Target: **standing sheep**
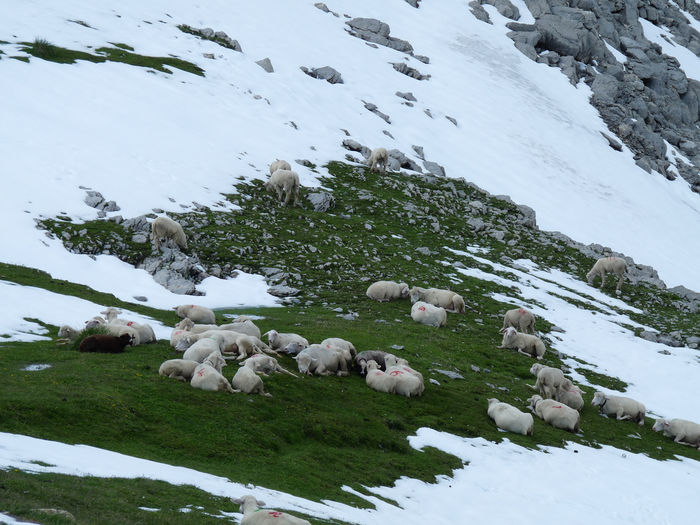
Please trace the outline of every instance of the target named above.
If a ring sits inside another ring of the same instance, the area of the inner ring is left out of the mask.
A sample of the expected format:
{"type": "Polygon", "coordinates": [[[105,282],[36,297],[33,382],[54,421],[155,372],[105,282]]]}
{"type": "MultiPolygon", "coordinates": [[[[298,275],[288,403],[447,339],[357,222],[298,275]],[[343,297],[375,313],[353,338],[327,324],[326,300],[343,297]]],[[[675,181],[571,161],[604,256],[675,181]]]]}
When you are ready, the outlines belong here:
{"type": "Polygon", "coordinates": [[[610,396],[600,391],[595,391],[591,405],[599,407],[599,412],[608,416],[614,415],[617,420],[622,420],[629,419],[636,422],[642,427],[644,424],[645,412],[646,410],[643,404],[631,398],[619,396],[610,396]]]}
{"type": "Polygon", "coordinates": [[[501,345],[497,348],[506,348],[517,349],[519,353],[540,359],[541,359],[545,352],[545,347],[541,340],[535,336],[517,332],[514,327],[510,327],[505,330],[501,345]]]}
{"type": "Polygon", "coordinates": [[[397,283],[393,281],[377,281],[369,286],[366,292],[367,297],[380,302],[389,301],[408,298],[409,293],[409,289],[406,283],[397,283]]]}
{"type": "Polygon", "coordinates": [[[665,436],[674,438],[675,442],[680,443],[682,442],[694,446],[700,450],[700,425],[690,421],[678,418],[670,420],[660,418],[656,420],[652,429],[657,432],[662,430],[665,436]]]}
{"type": "Polygon", "coordinates": [[[182,249],[187,249],[187,239],[181,225],[175,221],[165,216],[160,216],[155,219],[152,224],[152,240],[156,251],[160,251],[161,245],[161,238],[171,239],[182,249]]]}
{"type": "Polygon", "coordinates": [[[293,206],[296,206],[298,202],[299,186],[300,186],[299,177],[296,172],[289,170],[277,169],[264,184],[265,189],[270,192],[276,192],[280,206],[287,206],[290,200],[293,193],[294,195],[294,201],[293,206]],[[283,190],[285,193],[285,199],[283,204],[282,202],[282,196],[283,190]]]}
{"type": "Polygon", "coordinates": [[[269,172],[271,176],[275,171],[279,169],[291,171],[291,166],[287,161],[278,159],[277,160],[271,163],[269,167],[269,172]]]}
{"type": "Polygon", "coordinates": [[[371,172],[377,171],[378,166],[382,175],[386,173],[387,166],[389,157],[386,148],[382,147],[377,148],[373,149],[367,161],[369,168],[371,172]]]}
{"type": "Polygon", "coordinates": [[[489,398],[487,413],[489,417],[495,421],[497,427],[507,431],[524,435],[533,435],[533,431],[534,421],[532,415],[521,411],[509,404],[502,402],[495,398],[489,398]]]}
{"type": "Polygon", "coordinates": [[[534,327],[536,318],[533,313],[523,308],[518,308],[507,311],[504,317],[503,327],[501,331],[502,332],[509,327],[515,327],[519,332],[535,334],[534,327]]]}
{"type": "Polygon", "coordinates": [[[442,327],[446,326],[447,314],[444,308],[435,306],[426,302],[418,301],[411,307],[411,316],[414,321],[431,326],[438,327],[442,327]]]}
{"type": "Polygon", "coordinates": [[[568,379],[565,380],[557,389],[554,398],[555,400],[565,404],[569,407],[579,411],[584,407],[584,401],[581,394],[586,393],[568,379]]]}
{"type": "Polygon", "coordinates": [[[415,286],[409,290],[412,303],[422,301],[444,308],[449,311],[459,313],[465,313],[465,304],[463,298],[455,292],[448,290],[433,288],[427,289],[415,286]]]}
{"type": "Polygon", "coordinates": [[[619,293],[627,266],[625,260],[619,257],[603,257],[605,258],[598,259],[592,268],[587,274],[586,277],[588,284],[592,286],[595,276],[600,275],[601,279],[601,289],[603,288],[605,281],[606,273],[615,273],[619,278],[615,293],[619,293]]]}
{"type": "Polygon", "coordinates": [[[579,432],[579,427],[580,416],[579,412],[557,401],[549,399],[542,399],[540,395],[535,395],[527,400],[535,414],[553,427],[566,430],[573,432],[579,432]]]}
{"type": "Polygon", "coordinates": [[[309,521],[296,517],[286,513],[272,510],[261,509],[258,507],[266,504],[257,500],[253,495],[245,495],[240,498],[232,499],[232,503],[240,504],[240,510],[243,516],[239,525],[312,525],[309,521]]]}
{"type": "Polygon", "coordinates": [[[566,380],[562,371],[556,368],[546,366],[539,363],[534,363],[529,371],[537,377],[535,385],[528,385],[539,392],[545,399],[554,398],[558,389],[566,380]]]}
{"type": "Polygon", "coordinates": [[[264,392],[264,387],[262,379],[254,372],[252,368],[245,366],[241,366],[232,379],[232,384],[237,392],[241,391],[248,394],[260,394],[268,397],[272,397],[271,394],[264,392]]]}
{"type": "Polygon", "coordinates": [[[216,324],[216,318],[215,314],[211,309],[197,305],[181,305],[173,308],[178,316],[183,319],[188,318],[195,323],[212,324],[216,324]]]}

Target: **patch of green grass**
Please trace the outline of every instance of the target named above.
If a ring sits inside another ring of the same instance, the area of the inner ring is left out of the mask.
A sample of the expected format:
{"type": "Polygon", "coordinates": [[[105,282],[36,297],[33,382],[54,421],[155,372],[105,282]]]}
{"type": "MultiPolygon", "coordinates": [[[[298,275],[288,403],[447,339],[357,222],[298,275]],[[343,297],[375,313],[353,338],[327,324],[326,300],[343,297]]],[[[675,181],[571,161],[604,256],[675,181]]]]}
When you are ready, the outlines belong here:
{"type": "Polygon", "coordinates": [[[121,43],[110,43],[117,48],[122,49],[128,51],[134,51],[135,49],[127,44],[121,43]]]}
{"type": "Polygon", "coordinates": [[[28,63],[29,63],[29,58],[25,56],[12,56],[8,57],[16,60],[21,61],[28,63]]]}

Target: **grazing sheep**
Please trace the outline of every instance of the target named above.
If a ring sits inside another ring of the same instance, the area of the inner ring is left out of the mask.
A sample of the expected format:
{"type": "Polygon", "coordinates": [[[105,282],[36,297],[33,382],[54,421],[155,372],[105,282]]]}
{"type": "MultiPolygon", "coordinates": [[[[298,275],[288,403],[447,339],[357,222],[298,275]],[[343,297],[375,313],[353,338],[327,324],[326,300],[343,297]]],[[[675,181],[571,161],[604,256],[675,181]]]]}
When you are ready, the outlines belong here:
{"type": "Polygon", "coordinates": [[[152,224],[152,240],[156,251],[160,251],[161,245],[161,238],[172,239],[180,249],[187,249],[187,239],[181,225],[175,221],[165,216],[160,216],[155,219],[152,224]]]}
{"type": "Polygon", "coordinates": [[[243,515],[240,524],[243,525],[312,525],[309,521],[294,516],[286,513],[272,510],[261,509],[258,507],[266,504],[264,502],[256,500],[254,496],[250,495],[246,495],[236,499],[230,499],[233,503],[241,505],[240,510],[243,515]]]}
{"type": "Polygon", "coordinates": [[[542,399],[540,395],[535,395],[527,400],[530,405],[530,409],[534,411],[536,415],[552,426],[558,428],[574,432],[579,432],[579,427],[580,415],[578,411],[571,408],[560,402],[549,399],[542,399]]]}
{"type": "Polygon", "coordinates": [[[592,268],[587,274],[586,277],[588,284],[592,286],[595,276],[600,275],[601,279],[601,289],[603,288],[605,281],[606,273],[615,273],[619,278],[616,290],[619,293],[627,266],[625,260],[619,257],[603,257],[605,258],[598,259],[592,268]]]}
{"type": "Polygon", "coordinates": [[[382,147],[377,148],[373,149],[367,161],[369,168],[371,172],[376,171],[379,165],[381,173],[383,176],[386,172],[386,169],[388,162],[389,157],[386,148],[382,147]]]}
{"type": "Polygon", "coordinates": [[[425,389],[423,375],[410,367],[407,360],[402,358],[398,358],[392,354],[386,354],[385,358],[386,370],[388,373],[392,368],[397,368],[418,378],[420,383],[420,387],[415,394],[422,395],[425,389]]]}
{"type": "Polygon", "coordinates": [[[232,379],[232,384],[237,392],[241,391],[248,394],[260,394],[268,397],[272,397],[272,395],[264,392],[264,387],[262,379],[253,371],[253,369],[246,366],[241,366],[232,379]]]}
{"type": "Polygon", "coordinates": [[[498,348],[508,348],[517,349],[519,353],[540,359],[541,359],[545,352],[545,347],[541,340],[537,337],[532,335],[517,332],[515,328],[509,327],[504,332],[502,343],[498,348]]]}
{"type": "Polygon", "coordinates": [[[528,333],[535,334],[534,327],[536,318],[533,313],[523,308],[518,308],[507,311],[504,317],[503,327],[501,331],[502,332],[509,327],[513,327],[523,333],[528,333]]]}
{"type": "Polygon", "coordinates": [[[216,324],[216,318],[215,314],[211,309],[197,305],[181,305],[173,308],[178,316],[181,318],[188,318],[195,323],[212,324],[216,324]]]}
{"type": "Polygon", "coordinates": [[[280,366],[276,359],[273,357],[260,354],[255,354],[244,361],[242,366],[247,366],[257,373],[261,373],[266,376],[274,372],[285,373],[294,377],[298,377],[296,375],[280,366]]]}
{"type": "Polygon", "coordinates": [[[213,352],[205,359],[203,363],[199,364],[195,369],[190,383],[192,387],[208,391],[227,391],[233,393],[235,392],[228,380],[217,370],[217,367],[221,368],[220,360],[221,356],[218,350],[213,352]]]}
{"type": "Polygon", "coordinates": [[[438,306],[452,312],[461,313],[465,313],[465,304],[463,298],[455,292],[448,290],[433,288],[427,289],[413,286],[409,291],[411,302],[423,301],[435,306],[438,306]]]}
{"type": "Polygon", "coordinates": [[[191,346],[183,353],[182,358],[188,360],[196,361],[202,363],[212,352],[221,352],[221,345],[219,341],[213,338],[200,339],[191,346]]]}
{"type": "Polygon", "coordinates": [[[411,316],[414,321],[431,326],[438,327],[442,327],[446,326],[447,315],[445,308],[434,306],[426,302],[418,301],[411,307],[411,316]]]}
{"type": "Polygon", "coordinates": [[[89,335],[82,340],[79,346],[79,352],[86,352],[111,353],[120,353],[124,352],[124,348],[131,343],[133,337],[129,334],[124,334],[120,336],[97,334],[93,335],[89,335]]]}
{"type": "Polygon", "coordinates": [[[262,335],[267,336],[270,348],[277,351],[288,353],[290,348],[296,353],[309,346],[308,340],[297,334],[291,333],[279,333],[275,330],[271,330],[262,335]]]}
{"type": "Polygon", "coordinates": [[[365,383],[371,388],[379,392],[394,393],[394,389],[396,384],[396,379],[385,372],[381,371],[378,364],[374,360],[370,360],[367,362],[365,383]]]}
{"type": "Polygon", "coordinates": [[[700,425],[690,421],[676,418],[671,420],[661,418],[656,420],[653,426],[653,430],[657,432],[662,430],[665,436],[674,438],[674,441],[678,443],[685,443],[694,446],[700,450],[700,425]]]}
{"type": "Polygon", "coordinates": [[[599,407],[599,412],[608,416],[615,416],[617,420],[622,420],[629,419],[636,422],[643,427],[646,409],[643,404],[631,398],[619,396],[610,396],[600,391],[595,391],[591,405],[599,407]]]}
{"type": "Polygon", "coordinates": [[[533,431],[534,421],[532,415],[521,411],[509,404],[502,402],[495,398],[489,398],[487,413],[489,417],[495,421],[497,427],[507,431],[524,435],[533,435],[533,431]]]}
{"type": "Polygon", "coordinates": [[[374,360],[382,371],[386,371],[385,357],[392,354],[383,351],[373,350],[359,352],[355,358],[355,364],[361,376],[365,376],[367,363],[371,360],[374,360]]]}
{"type": "Polygon", "coordinates": [[[555,400],[565,404],[569,407],[579,411],[584,407],[584,401],[581,394],[586,393],[568,379],[565,380],[557,389],[554,398],[555,400]]]}
{"type": "Polygon", "coordinates": [[[131,327],[138,332],[140,344],[144,344],[154,342],[156,341],[155,333],[150,325],[137,323],[118,318],[118,315],[122,313],[118,308],[108,307],[107,309],[101,312],[105,316],[107,323],[114,325],[122,325],[131,327]]]}
{"type": "Polygon", "coordinates": [[[348,366],[352,366],[353,361],[357,353],[356,349],[352,343],[346,340],[339,338],[328,338],[323,340],[320,344],[324,347],[329,348],[333,347],[338,350],[342,353],[348,365],[348,366]]]}
{"type": "Polygon", "coordinates": [[[264,184],[265,189],[270,192],[276,192],[280,205],[287,206],[293,193],[294,195],[294,201],[293,205],[296,206],[298,202],[299,186],[300,186],[298,174],[294,171],[283,169],[277,169],[264,184]],[[282,202],[282,196],[283,190],[285,193],[285,199],[283,204],[282,202]]]}
{"type": "MultiPolygon", "coordinates": [[[[159,375],[164,376],[182,381],[190,381],[196,368],[200,363],[196,361],[181,359],[170,359],[172,360],[167,360],[162,363],[159,369],[159,375]]],[[[216,370],[221,373],[220,369],[216,370]]]]}
{"type": "Polygon", "coordinates": [[[347,362],[341,350],[336,347],[328,347],[318,344],[313,344],[292,358],[297,361],[299,372],[303,374],[313,375],[314,372],[319,375],[331,375],[335,373],[339,376],[348,376],[348,371],[347,362]]]}
{"type": "Polygon", "coordinates": [[[403,299],[407,298],[409,294],[409,289],[407,283],[397,283],[393,281],[377,281],[369,286],[366,292],[368,298],[381,302],[403,299]]]}
{"type": "Polygon", "coordinates": [[[269,167],[269,172],[271,176],[276,170],[280,169],[290,171],[291,171],[291,165],[286,161],[277,159],[277,160],[271,163],[269,167]]]}
{"type": "Polygon", "coordinates": [[[528,385],[539,392],[545,399],[554,398],[558,389],[566,380],[562,371],[556,368],[546,366],[539,363],[534,363],[529,371],[537,377],[535,385],[528,385]]]}

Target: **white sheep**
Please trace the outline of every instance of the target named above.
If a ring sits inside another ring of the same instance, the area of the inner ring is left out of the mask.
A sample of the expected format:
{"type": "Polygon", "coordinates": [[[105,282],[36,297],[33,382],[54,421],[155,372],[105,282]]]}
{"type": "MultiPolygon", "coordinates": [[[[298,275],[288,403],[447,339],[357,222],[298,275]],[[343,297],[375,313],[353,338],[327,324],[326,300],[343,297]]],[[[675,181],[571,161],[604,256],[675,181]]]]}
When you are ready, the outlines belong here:
{"type": "Polygon", "coordinates": [[[415,375],[410,373],[402,367],[398,366],[387,366],[386,374],[394,379],[394,394],[401,395],[408,397],[420,396],[424,390],[424,386],[419,378],[415,375]]]}
{"type": "Polygon", "coordinates": [[[214,338],[205,338],[197,341],[184,352],[182,356],[182,359],[192,360],[201,363],[213,352],[221,352],[221,345],[219,341],[214,338]]]}
{"type": "Polygon", "coordinates": [[[223,330],[229,330],[248,335],[253,336],[259,339],[261,338],[261,332],[259,328],[251,319],[246,316],[240,316],[231,323],[223,324],[219,328],[223,330]]]}
{"type": "Polygon", "coordinates": [[[298,202],[299,186],[300,186],[299,177],[297,173],[293,171],[284,169],[277,169],[264,184],[265,189],[270,192],[276,192],[280,205],[286,206],[290,200],[293,193],[294,195],[294,201],[293,205],[296,206],[298,202]],[[283,190],[285,193],[285,199],[283,204],[282,202],[282,196],[283,190]]]}
{"type": "Polygon", "coordinates": [[[287,161],[278,159],[271,163],[269,167],[269,172],[271,176],[273,173],[279,169],[291,171],[291,166],[287,161]]]}
{"type": "Polygon", "coordinates": [[[181,318],[189,318],[195,323],[215,324],[216,320],[215,314],[211,309],[197,305],[180,305],[173,308],[178,316],[181,318]]]}
{"type": "Polygon", "coordinates": [[[180,351],[187,349],[190,345],[187,341],[188,338],[194,334],[186,330],[178,329],[174,329],[171,333],[170,340],[170,344],[173,349],[180,351]]]}
{"type": "Polygon", "coordinates": [[[348,366],[352,366],[353,361],[357,353],[356,349],[353,344],[349,341],[339,338],[326,338],[319,344],[327,348],[334,348],[340,351],[347,362],[348,366]]]}
{"type": "Polygon", "coordinates": [[[515,327],[519,332],[535,334],[534,327],[536,318],[533,313],[523,308],[508,310],[504,316],[504,319],[502,331],[509,327],[515,327]]]}
{"type": "Polygon", "coordinates": [[[465,303],[461,295],[449,290],[433,288],[423,288],[414,286],[409,291],[411,302],[415,303],[418,301],[422,301],[444,308],[448,311],[459,313],[465,313],[465,303]]]}
{"type": "Polygon", "coordinates": [[[161,245],[161,238],[171,239],[182,249],[187,249],[187,239],[181,225],[177,222],[165,216],[160,216],[155,219],[152,224],[152,240],[156,251],[160,251],[161,245]]]}
{"type": "Polygon", "coordinates": [[[411,316],[414,321],[431,326],[438,327],[442,327],[446,326],[447,314],[445,309],[419,300],[418,302],[414,303],[411,309],[411,316]]]}
{"type": "Polygon", "coordinates": [[[280,355],[275,351],[273,350],[261,340],[256,337],[243,334],[239,334],[235,340],[235,344],[228,350],[225,352],[232,353],[238,353],[237,359],[240,360],[244,359],[258,353],[273,353],[276,355],[280,355]]]}
{"type": "Polygon", "coordinates": [[[105,316],[107,323],[115,325],[119,324],[131,327],[137,331],[139,335],[140,344],[144,344],[154,342],[156,341],[155,333],[149,324],[142,324],[118,318],[118,315],[122,313],[118,308],[109,307],[105,310],[100,312],[105,316]]]}
{"type": "Polygon", "coordinates": [[[274,372],[285,373],[294,377],[298,377],[296,375],[282,367],[274,357],[261,354],[255,354],[244,361],[242,365],[251,368],[255,373],[260,373],[266,376],[274,372]]]}
{"type": "Polygon", "coordinates": [[[141,342],[140,336],[138,331],[133,327],[124,325],[107,323],[107,324],[100,325],[104,328],[112,335],[119,337],[124,334],[129,334],[132,338],[131,346],[138,346],[141,342]]]}
{"type": "Polygon", "coordinates": [[[73,341],[77,338],[80,331],[71,327],[67,325],[62,325],[59,329],[57,336],[65,341],[63,342],[73,341]]]}
{"type": "Polygon", "coordinates": [[[336,347],[328,347],[318,344],[313,344],[292,358],[297,361],[297,365],[300,373],[311,375],[315,373],[319,375],[332,375],[335,373],[339,376],[348,376],[348,367],[347,362],[341,350],[336,347]]]}
{"type": "Polygon", "coordinates": [[[369,286],[366,292],[367,297],[373,300],[382,302],[408,298],[409,290],[407,283],[397,283],[393,281],[377,281],[369,286]]]}
{"type": "Polygon", "coordinates": [[[603,288],[605,281],[606,273],[615,273],[619,278],[618,283],[615,291],[619,293],[627,266],[625,260],[619,257],[603,257],[605,258],[598,259],[592,268],[587,274],[586,277],[588,284],[592,286],[595,276],[600,275],[601,279],[601,289],[603,288]]]}
{"type": "Polygon", "coordinates": [[[288,353],[290,349],[295,351],[292,353],[297,353],[301,350],[309,346],[308,340],[297,334],[293,333],[280,333],[275,330],[271,330],[262,335],[267,336],[269,345],[271,349],[288,353]]]}
{"type": "Polygon", "coordinates": [[[622,420],[629,419],[636,422],[642,427],[644,423],[646,409],[643,404],[631,398],[619,396],[611,396],[599,391],[595,391],[591,405],[599,407],[599,412],[608,416],[615,416],[617,420],[622,420]]]}
{"type": "Polygon", "coordinates": [[[534,363],[529,371],[537,377],[535,385],[527,385],[539,392],[545,399],[554,397],[558,388],[564,383],[566,379],[562,371],[559,369],[543,365],[540,363],[534,363]]]}
{"type": "Polygon", "coordinates": [[[538,337],[528,334],[518,333],[515,328],[510,327],[505,329],[501,345],[497,348],[506,348],[517,349],[519,353],[540,359],[541,359],[545,352],[545,347],[542,341],[538,337]]]}
{"type": "Polygon", "coordinates": [[[378,166],[383,176],[386,172],[389,157],[387,149],[383,147],[379,147],[372,150],[367,162],[369,166],[370,171],[377,171],[378,166]]]}
{"type": "MultiPolygon", "coordinates": [[[[170,359],[172,360],[167,360],[162,363],[159,369],[159,375],[164,376],[182,381],[190,381],[196,368],[200,363],[196,361],[181,359],[170,359]]],[[[219,368],[217,371],[222,372],[219,368]]]]}
{"type": "Polygon", "coordinates": [[[294,516],[287,513],[271,510],[261,509],[258,507],[266,504],[258,500],[252,495],[245,495],[240,498],[234,499],[232,497],[232,502],[241,505],[240,510],[243,515],[240,524],[243,525],[312,525],[309,521],[294,516]]]}
{"type": "Polygon", "coordinates": [[[187,330],[194,334],[199,334],[211,330],[226,330],[254,336],[260,339],[261,335],[260,329],[250,320],[246,319],[222,325],[210,324],[195,324],[190,318],[185,318],[174,326],[177,328],[187,330]]]}
{"type": "Polygon", "coordinates": [[[219,366],[220,354],[218,351],[212,352],[210,356],[205,359],[203,363],[199,364],[195,369],[190,383],[192,387],[209,391],[227,391],[233,393],[235,392],[228,380],[219,372],[217,371],[216,367],[219,366]]]}
{"type": "Polygon", "coordinates": [[[368,360],[366,368],[366,375],[365,379],[368,386],[376,391],[388,393],[394,393],[394,389],[396,384],[396,381],[394,377],[379,369],[379,365],[373,360],[368,360]]]}
{"type": "Polygon", "coordinates": [[[507,431],[524,435],[533,435],[533,431],[534,421],[532,415],[521,411],[509,404],[502,402],[495,398],[489,398],[487,413],[489,417],[495,421],[497,427],[507,431]]]}
{"type": "Polygon", "coordinates": [[[268,397],[272,397],[271,394],[264,392],[264,387],[262,379],[249,367],[245,366],[241,366],[232,379],[232,385],[235,391],[250,394],[260,394],[268,397]]]}
{"type": "Polygon", "coordinates": [[[584,407],[584,401],[581,394],[586,393],[568,379],[565,380],[557,389],[554,398],[555,400],[565,404],[569,407],[579,411],[584,407]]]}
{"type": "Polygon", "coordinates": [[[574,432],[579,432],[579,427],[580,415],[578,411],[571,408],[560,402],[549,399],[542,399],[540,395],[535,395],[527,400],[535,414],[553,427],[574,432]]]}
{"type": "Polygon", "coordinates": [[[653,426],[653,430],[657,432],[662,430],[665,436],[674,438],[674,441],[678,443],[685,443],[694,446],[700,450],[700,425],[690,421],[676,418],[671,420],[661,418],[656,420],[653,426]]]}
{"type": "Polygon", "coordinates": [[[398,358],[392,354],[387,354],[384,356],[386,371],[388,372],[392,369],[396,368],[414,376],[419,379],[419,386],[414,395],[422,395],[425,389],[423,375],[419,372],[410,367],[408,361],[402,358],[398,358]]]}
{"type": "Polygon", "coordinates": [[[245,335],[228,330],[216,330],[209,330],[198,334],[194,334],[187,332],[187,336],[180,339],[175,347],[175,350],[184,351],[198,341],[204,339],[214,339],[219,342],[222,352],[227,353],[238,353],[238,348],[236,344],[238,337],[245,335]]]}

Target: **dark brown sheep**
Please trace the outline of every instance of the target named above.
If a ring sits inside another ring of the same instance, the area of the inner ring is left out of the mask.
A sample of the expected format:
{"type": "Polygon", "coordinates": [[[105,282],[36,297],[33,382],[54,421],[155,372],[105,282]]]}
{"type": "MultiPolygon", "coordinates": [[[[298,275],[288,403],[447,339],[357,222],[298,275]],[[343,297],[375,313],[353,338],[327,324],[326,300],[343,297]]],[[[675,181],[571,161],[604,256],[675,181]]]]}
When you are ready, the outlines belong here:
{"type": "Polygon", "coordinates": [[[81,342],[79,348],[80,352],[118,353],[124,352],[124,347],[128,345],[132,342],[132,336],[126,333],[119,336],[97,334],[85,337],[81,342]]]}

